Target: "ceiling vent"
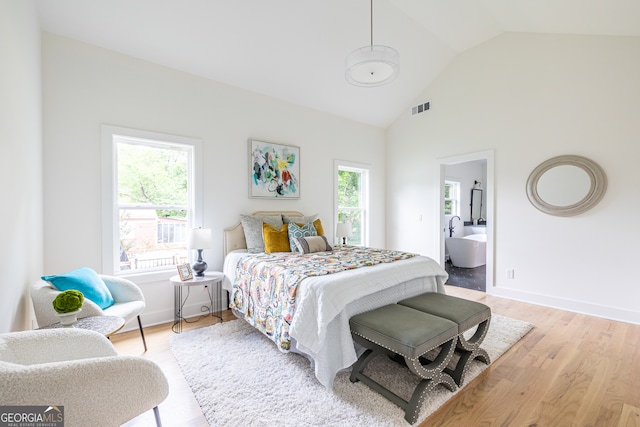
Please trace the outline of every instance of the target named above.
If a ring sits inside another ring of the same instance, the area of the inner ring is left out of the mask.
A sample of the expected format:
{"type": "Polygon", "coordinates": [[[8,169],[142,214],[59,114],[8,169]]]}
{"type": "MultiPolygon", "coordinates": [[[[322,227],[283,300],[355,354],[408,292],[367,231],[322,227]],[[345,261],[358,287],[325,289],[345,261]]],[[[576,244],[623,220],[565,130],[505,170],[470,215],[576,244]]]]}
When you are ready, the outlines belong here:
{"type": "Polygon", "coordinates": [[[425,102],[427,103],[420,104],[416,106],[412,107],[411,112],[412,116],[422,113],[428,110],[429,110],[430,106],[429,102],[425,102]]]}

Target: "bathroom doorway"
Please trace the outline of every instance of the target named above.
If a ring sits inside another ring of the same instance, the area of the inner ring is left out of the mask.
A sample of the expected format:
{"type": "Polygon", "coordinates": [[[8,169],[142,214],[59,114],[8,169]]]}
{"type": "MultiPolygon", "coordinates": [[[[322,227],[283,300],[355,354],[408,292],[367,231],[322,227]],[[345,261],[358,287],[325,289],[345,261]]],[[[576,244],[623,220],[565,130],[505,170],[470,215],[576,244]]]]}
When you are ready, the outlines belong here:
{"type": "Polygon", "coordinates": [[[439,159],[440,167],[440,225],[439,229],[440,241],[440,263],[450,275],[447,284],[486,292],[490,294],[494,283],[493,255],[494,239],[494,228],[493,217],[494,195],[493,150],[443,158],[439,159]],[[458,188],[458,194],[452,193],[451,188],[458,188]]]}

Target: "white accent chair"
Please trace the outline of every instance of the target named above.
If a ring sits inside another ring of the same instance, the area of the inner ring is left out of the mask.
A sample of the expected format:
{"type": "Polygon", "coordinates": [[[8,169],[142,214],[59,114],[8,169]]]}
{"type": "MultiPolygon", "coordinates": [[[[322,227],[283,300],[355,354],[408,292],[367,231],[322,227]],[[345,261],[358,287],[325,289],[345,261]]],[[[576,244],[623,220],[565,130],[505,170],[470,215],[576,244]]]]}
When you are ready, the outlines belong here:
{"type": "Polygon", "coordinates": [[[168,395],[169,387],[166,377],[157,364],[145,358],[130,356],[119,356],[109,340],[97,332],[72,328],[48,329],[0,334],[0,403],[9,406],[40,406],[55,405],[64,407],[65,427],[106,426],[118,426],[153,408],[157,426],[161,426],[158,406],[168,395]]]}
{"type": "MultiPolygon", "coordinates": [[[[138,286],[126,279],[112,276],[100,275],[111,293],[115,303],[111,306],[103,310],[97,305],[86,298],[77,318],[106,315],[123,317],[127,323],[136,316],[145,351],[148,351],[140,316],[145,307],[144,295],[138,286]]],[[[38,325],[43,327],[60,321],[53,309],[52,303],[59,291],[48,282],[43,280],[39,280],[31,286],[31,296],[38,325]]]]}

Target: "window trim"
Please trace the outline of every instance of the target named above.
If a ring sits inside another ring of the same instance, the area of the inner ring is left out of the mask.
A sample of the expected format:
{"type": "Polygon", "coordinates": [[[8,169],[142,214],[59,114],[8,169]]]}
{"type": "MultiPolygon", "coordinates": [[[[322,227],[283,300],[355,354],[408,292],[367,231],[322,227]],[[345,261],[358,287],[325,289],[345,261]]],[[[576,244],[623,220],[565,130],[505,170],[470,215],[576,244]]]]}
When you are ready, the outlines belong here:
{"type": "Polygon", "coordinates": [[[130,279],[134,278],[137,283],[157,281],[167,279],[176,272],[174,268],[138,273],[121,272],[115,268],[115,244],[119,239],[118,208],[117,196],[115,192],[117,172],[117,148],[113,138],[119,136],[126,138],[148,140],[152,146],[153,142],[189,146],[193,150],[191,176],[193,187],[191,204],[193,208],[192,217],[192,227],[202,226],[203,214],[203,180],[202,141],[198,139],[187,137],[103,124],[101,128],[102,170],[101,196],[102,200],[102,273],[130,279]]]}
{"type": "Polygon", "coordinates": [[[357,172],[362,172],[364,175],[364,179],[362,191],[363,193],[362,207],[363,213],[362,217],[363,223],[363,246],[369,246],[370,236],[370,195],[371,166],[367,164],[358,163],[339,160],[334,160],[334,226],[332,231],[334,242],[338,242],[338,238],[335,235],[336,228],[338,221],[338,213],[339,209],[338,202],[338,172],[341,170],[349,170],[357,172]]]}

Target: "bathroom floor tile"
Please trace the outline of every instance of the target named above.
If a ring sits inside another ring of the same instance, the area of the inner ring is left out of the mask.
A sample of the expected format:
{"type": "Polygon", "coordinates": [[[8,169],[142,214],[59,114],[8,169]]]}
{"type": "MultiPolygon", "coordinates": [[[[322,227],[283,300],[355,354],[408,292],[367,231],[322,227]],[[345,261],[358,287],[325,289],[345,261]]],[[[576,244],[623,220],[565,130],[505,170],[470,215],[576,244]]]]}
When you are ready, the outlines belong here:
{"type": "Polygon", "coordinates": [[[449,260],[445,264],[445,269],[449,275],[449,277],[446,284],[464,288],[486,292],[486,266],[482,266],[475,268],[462,268],[453,266],[449,260]]]}

